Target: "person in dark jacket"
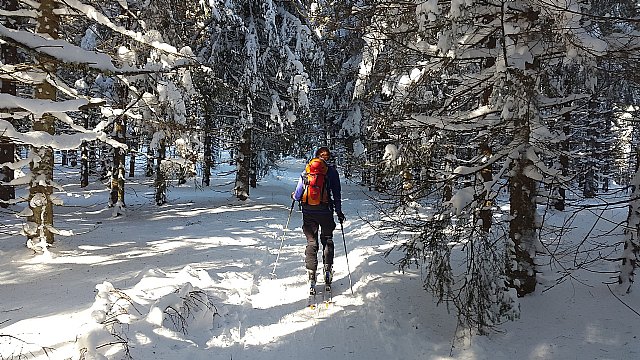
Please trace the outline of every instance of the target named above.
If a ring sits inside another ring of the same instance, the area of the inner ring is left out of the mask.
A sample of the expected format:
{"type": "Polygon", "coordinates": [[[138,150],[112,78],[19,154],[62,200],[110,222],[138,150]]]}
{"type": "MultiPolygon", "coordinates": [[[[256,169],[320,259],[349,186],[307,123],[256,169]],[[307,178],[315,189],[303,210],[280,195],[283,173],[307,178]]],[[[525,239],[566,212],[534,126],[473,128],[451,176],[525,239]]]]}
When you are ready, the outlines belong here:
{"type": "MultiPolygon", "coordinates": [[[[318,264],[317,254],[319,249],[318,239],[323,247],[323,276],[326,285],[330,286],[333,272],[332,268],[334,256],[333,232],[336,227],[333,216],[334,211],[340,223],[344,223],[345,217],[342,211],[340,178],[335,166],[331,161],[331,151],[326,147],[321,147],[316,151],[315,156],[325,161],[328,167],[326,178],[329,194],[329,202],[318,205],[309,205],[302,202],[303,223],[302,228],[307,241],[305,253],[305,265],[308,272],[311,293],[315,294],[316,275],[318,264]]],[[[296,189],[292,194],[292,198],[297,201],[301,201],[305,186],[304,181],[305,175],[304,171],[300,177],[296,189]]]]}

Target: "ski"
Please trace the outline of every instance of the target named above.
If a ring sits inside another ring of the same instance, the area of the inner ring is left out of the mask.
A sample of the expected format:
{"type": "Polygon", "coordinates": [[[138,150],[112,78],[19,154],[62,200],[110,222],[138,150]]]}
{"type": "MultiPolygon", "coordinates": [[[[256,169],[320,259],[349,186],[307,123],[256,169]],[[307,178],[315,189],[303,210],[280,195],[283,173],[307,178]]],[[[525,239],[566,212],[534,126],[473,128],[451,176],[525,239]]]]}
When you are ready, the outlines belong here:
{"type": "Polygon", "coordinates": [[[308,298],[306,307],[311,310],[315,310],[328,309],[334,302],[332,298],[332,290],[331,285],[326,285],[319,290],[317,289],[311,289],[308,298]]]}
{"type": "Polygon", "coordinates": [[[325,284],[325,287],[323,293],[323,303],[325,308],[328,308],[332,303],[333,305],[332,294],[332,289],[331,284],[325,284]]]}
{"type": "Polygon", "coordinates": [[[309,293],[306,307],[312,310],[315,310],[319,308],[329,308],[330,305],[333,304],[332,293],[332,286],[331,282],[333,273],[330,269],[329,271],[325,271],[324,278],[325,282],[324,286],[319,289],[315,281],[315,274],[311,275],[310,273],[310,282],[309,293]]]}

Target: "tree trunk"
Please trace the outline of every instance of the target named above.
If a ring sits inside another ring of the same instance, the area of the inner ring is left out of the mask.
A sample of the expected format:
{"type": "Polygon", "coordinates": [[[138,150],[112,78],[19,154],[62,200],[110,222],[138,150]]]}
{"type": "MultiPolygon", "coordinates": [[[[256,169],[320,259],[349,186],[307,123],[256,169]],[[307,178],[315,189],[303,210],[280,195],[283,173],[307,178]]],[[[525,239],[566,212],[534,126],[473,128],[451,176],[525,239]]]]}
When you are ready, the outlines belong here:
{"type": "Polygon", "coordinates": [[[589,159],[586,172],[584,173],[583,194],[584,198],[595,198],[597,190],[596,176],[594,166],[594,159],[589,159]]]}
{"type": "MultiPolygon", "coordinates": [[[[600,150],[597,154],[596,159],[602,159],[601,170],[600,168],[601,176],[601,181],[602,183],[601,188],[603,192],[608,192],[610,187],[611,171],[615,167],[612,163],[612,157],[609,151],[614,151],[610,144],[602,145],[600,146],[600,150]]],[[[614,129],[612,127],[613,120],[612,118],[614,115],[612,111],[608,111],[603,114],[604,126],[604,134],[610,134],[614,133],[614,129]]]]}
{"type": "Polygon", "coordinates": [[[362,177],[361,185],[366,187],[370,192],[373,188],[373,173],[374,155],[374,145],[373,141],[366,141],[366,146],[364,167],[363,168],[361,177],[362,177]]]}
{"type": "MultiPolygon", "coordinates": [[[[123,148],[117,147],[113,147],[113,157],[111,171],[111,188],[109,206],[114,208],[114,216],[123,215],[125,206],[124,192],[125,176],[125,153],[123,148]]],[[[114,124],[114,140],[121,144],[126,145],[127,120],[127,116],[123,114],[115,119],[114,124]]],[[[128,95],[128,88],[123,85],[118,85],[117,91],[121,106],[125,109],[128,95]]]]}
{"type": "MultiPolygon", "coordinates": [[[[204,146],[203,163],[203,167],[202,186],[210,186],[210,181],[212,162],[212,146],[211,135],[209,130],[209,126],[205,126],[204,135],[204,146]]],[[[208,116],[206,122],[209,122],[209,117],[208,116]]]]}
{"type": "MultiPolygon", "coordinates": [[[[113,149],[113,162],[111,172],[111,188],[109,206],[111,207],[115,207],[115,216],[122,215],[125,206],[124,189],[125,168],[124,170],[125,157],[124,150],[115,146],[113,149]]],[[[122,116],[114,121],[114,140],[125,145],[126,141],[126,116],[122,116]]]]}
{"type": "MultiPolygon", "coordinates": [[[[492,212],[493,200],[489,191],[490,185],[487,187],[493,180],[492,164],[489,164],[480,171],[480,176],[482,183],[481,196],[482,202],[479,213],[479,217],[482,222],[480,228],[486,233],[490,232],[492,221],[492,212]]],[[[483,157],[483,162],[486,162],[490,160],[492,155],[492,150],[488,143],[481,143],[478,150],[483,157]]],[[[493,86],[489,86],[484,90],[480,105],[482,106],[486,106],[490,105],[490,99],[493,92],[493,86]]],[[[484,69],[488,69],[495,65],[495,57],[487,58],[483,65],[484,69]]],[[[496,47],[496,41],[495,37],[490,37],[487,41],[487,47],[492,49],[496,47]]]]}
{"type": "Polygon", "coordinates": [[[162,170],[162,163],[165,159],[166,153],[165,141],[163,139],[158,142],[156,169],[155,167],[155,179],[154,183],[155,187],[155,199],[156,205],[160,206],[166,204],[167,200],[166,194],[167,186],[164,172],[162,170]]]}
{"type": "Polygon", "coordinates": [[[109,152],[106,144],[98,144],[100,148],[100,159],[99,164],[100,162],[100,168],[99,177],[101,181],[105,181],[109,178],[109,174],[111,167],[110,161],[107,156],[109,152]]]}
{"type": "Polygon", "coordinates": [[[251,134],[252,132],[251,127],[247,127],[243,132],[241,141],[239,145],[237,159],[237,170],[234,191],[237,198],[244,201],[248,199],[249,195],[249,180],[251,161],[251,134]]]}
{"type": "Polygon", "coordinates": [[[258,155],[255,151],[251,153],[250,161],[249,182],[250,187],[252,188],[256,188],[257,186],[257,179],[259,171],[258,155]]]}
{"type": "Polygon", "coordinates": [[[343,163],[343,172],[346,179],[352,179],[352,174],[353,160],[355,159],[354,142],[354,136],[348,136],[345,140],[345,160],[343,163]]]}
{"type": "MultiPolygon", "coordinates": [[[[482,222],[480,227],[486,234],[490,231],[492,220],[492,210],[493,202],[491,198],[491,195],[487,189],[487,183],[491,183],[493,180],[492,165],[488,165],[480,171],[480,175],[482,188],[482,202],[479,213],[479,217],[482,222]]],[[[486,162],[491,158],[492,152],[491,148],[485,144],[481,144],[480,151],[483,155],[486,162]]]]}
{"type": "Polygon", "coordinates": [[[129,154],[129,168],[128,177],[131,178],[135,177],[135,169],[136,151],[138,150],[136,147],[135,151],[130,151],[129,154]]]}
{"type": "MultiPolygon", "coordinates": [[[[453,195],[453,183],[451,179],[446,179],[444,183],[442,195],[442,202],[448,202],[452,199],[453,195]]],[[[445,173],[453,173],[453,167],[451,162],[448,156],[445,156],[443,160],[443,169],[445,173]]],[[[454,151],[451,149],[451,145],[447,144],[445,147],[445,153],[449,155],[454,151]]]]}
{"type": "Polygon", "coordinates": [[[94,141],[87,143],[88,149],[88,156],[87,160],[88,168],[87,166],[88,171],[88,175],[98,176],[97,161],[97,146],[95,141],[94,141]]]}
{"type": "Polygon", "coordinates": [[[89,183],[89,143],[83,140],[81,147],[81,168],[80,172],[81,178],[81,187],[87,187],[89,183]]]}
{"type": "Polygon", "coordinates": [[[638,266],[638,261],[640,257],[640,202],[640,147],[636,151],[636,163],[635,176],[633,177],[632,190],[630,198],[627,222],[627,226],[625,230],[625,236],[624,249],[620,260],[622,261],[618,278],[618,282],[621,290],[626,293],[630,293],[634,282],[635,272],[638,266]]]}
{"type": "MultiPolygon", "coordinates": [[[[0,169],[0,207],[9,207],[7,201],[15,199],[15,189],[13,186],[6,184],[14,179],[14,170],[8,166],[2,166],[0,169]]],[[[0,164],[5,163],[13,163],[15,160],[15,144],[8,138],[0,136],[0,164]]],[[[0,44],[2,61],[6,64],[18,64],[17,48],[7,43],[0,44]]],[[[0,80],[1,87],[0,92],[13,95],[17,94],[16,89],[16,85],[14,81],[8,79],[0,80]]],[[[9,11],[14,11],[18,10],[18,4],[17,0],[0,0],[0,7],[9,11]]],[[[11,24],[7,21],[7,26],[11,28],[11,24]]]]}
{"type": "Polygon", "coordinates": [[[71,150],[68,152],[69,156],[70,166],[75,168],[77,165],[77,150],[71,150]]]}
{"type": "MultiPolygon", "coordinates": [[[[37,244],[43,241],[51,245],[54,241],[54,235],[51,229],[53,225],[53,205],[51,197],[53,193],[53,179],[54,153],[52,148],[48,146],[31,148],[34,159],[30,164],[32,179],[29,191],[29,203],[32,213],[28,220],[34,225],[28,227],[27,236],[31,244],[37,244]]],[[[58,19],[54,11],[56,5],[54,0],[42,0],[40,7],[41,12],[38,20],[37,33],[48,34],[52,39],[57,39],[58,19]]],[[[46,113],[40,118],[33,119],[33,130],[45,132],[52,135],[55,133],[55,118],[50,114],[46,113]]],[[[35,87],[35,98],[56,101],[56,89],[47,81],[35,87]]],[[[56,65],[53,60],[41,54],[38,59],[42,67],[48,72],[52,74],[56,72],[56,65]]]]}
{"type": "Polygon", "coordinates": [[[137,134],[132,134],[130,138],[129,164],[128,175],[129,178],[134,178],[135,176],[136,158],[138,153],[140,149],[140,136],[137,134]]]}
{"type": "Polygon", "coordinates": [[[535,199],[536,194],[535,181],[527,176],[526,170],[533,166],[533,162],[525,157],[526,150],[521,150],[519,159],[515,159],[513,171],[514,175],[510,179],[509,184],[511,220],[509,226],[510,245],[508,246],[507,273],[510,287],[515,288],[520,297],[535,291],[536,283],[536,274],[534,261],[535,253],[535,242],[536,238],[535,223],[536,208],[535,199]]]}
{"type": "MultiPolygon", "coordinates": [[[[560,146],[559,166],[563,178],[567,177],[569,165],[569,157],[570,143],[569,145],[570,133],[571,112],[567,112],[562,116],[564,117],[562,127],[565,137],[560,146]]],[[[563,185],[559,184],[555,192],[554,206],[556,210],[563,211],[566,205],[566,190],[563,185]]]]}
{"type": "Polygon", "coordinates": [[[586,198],[593,198],[596,196],[598,189],[598,180],[597,176],[598,170],[596,156],[598,153],[598,132],[596,128],[596,123],[600,121],[598,111],[598,104],[594,101],[589,101],[589,108],[590,112],[589,117],[590,121],[587,125],[586,154],[586,166],[583,173],[584,174],[583,183],[583,196],[586,198]]]}
{"type": "Polygon", "coordinates": [[[149,177],[153,176],[154,170],[154,154],[153,150],[149,144],[147,144],[147,153],[145,171],[145,177],[149,177]]]}
{"type": "MultiPolygon", "coordinates": [[[[536,215],[536,198],[537,194],[536,181],[528,175],[537,171],[532,158],[535,154],[535,150],[531,145],[531,126],[539,117],[539,105],[536,100],[536,82],[531,76],[518,69],[511,69],[508,75],[514,83],[514,98],[521,99],[512,106],[516,109],[526,109],[513,118],[513,143],[518,144],[512,155],[511,174],[508,186],[509,190],[510,218],[506,265],[507,286],[516,290],[519,297],[534,292],[537,284],[535,262],[537,234],[536,215]]],[[[533,71],[537,63],[534,59],[534,63],[528,70],[533,71]]]]}
{"type": "MultiPolygon", "coordinates": [[[[11,182],[14,178],[14,170],[8,166],[2,166],[0,169],[0,206],[5,208],[9,206],[9,201],[15,198],[15,188],[7,183],[11,182]]],[[[0,137],[0,164],[5,163],[13,163],[15,160],[15,145],[11,140],[5,137],[0,137]]]]}

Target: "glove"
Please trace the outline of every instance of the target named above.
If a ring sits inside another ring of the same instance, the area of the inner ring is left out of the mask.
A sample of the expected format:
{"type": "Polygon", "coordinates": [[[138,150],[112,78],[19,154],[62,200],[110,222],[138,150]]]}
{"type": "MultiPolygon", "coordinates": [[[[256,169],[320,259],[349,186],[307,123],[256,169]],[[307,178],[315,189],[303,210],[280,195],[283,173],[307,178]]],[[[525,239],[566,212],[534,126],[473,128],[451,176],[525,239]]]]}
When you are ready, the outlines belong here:
{"type": "Polygon", "coordinates": [[[340,223],[343,223],[345,220],[345,215],[340,211],[338,211],[337,214],[338,219],[340,223]]]}

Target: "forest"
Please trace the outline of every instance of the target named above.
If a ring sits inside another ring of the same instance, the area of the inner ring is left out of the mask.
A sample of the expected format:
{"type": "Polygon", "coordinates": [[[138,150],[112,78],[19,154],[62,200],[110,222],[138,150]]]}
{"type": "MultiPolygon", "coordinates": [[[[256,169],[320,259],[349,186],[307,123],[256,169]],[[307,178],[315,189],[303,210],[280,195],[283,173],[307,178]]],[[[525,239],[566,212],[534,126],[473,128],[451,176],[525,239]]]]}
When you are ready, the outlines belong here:
{"type": "Polygon", "coordinates": [[[554,247],[540,240],[543,235],[561,244],[567,228],[546,226],[545,215],[561,211],[573,216],[615,208],[628,208],[628,218],[615,220],[622,235],[619,242],[575,247],[576,254],[589,254],[576,267],[586,269],[595,258],[619,263],[619,271],[610,276],[621,296],[631,291],[640,255],[640,176],[637,116],[640,55],[640,4],[626,0],[214,0],[204,1],[182,0],[0,0],[0,218],[20,216],[25,251],[41,252],[67,234],[54,225],[61,187],[55,172],[57,163],[79,167],[81,187],[98,180],[110,189],[104,203],[116,216],[127,213],[126,180],[139,171],[154,181],[154,203],[160,208],[167,203],[167,183],[198,180],[199,186],[207,187],[227,152],[234,169],[233,195],[243,202],[283,157],[307,158],[317,146],[330,146],[345,178],[366,187],[381,213],[378,229],[405,254],[398,268],[422,268],[425,289],[453,307],[461,323],[483,331],[505,318],[517,318],[517,299],[536,291],[537,256],[544,253],[553,259],[554,247]],[[453,263],[453,249],[463,247],[465,256],[463,271],[453,263]]]}

